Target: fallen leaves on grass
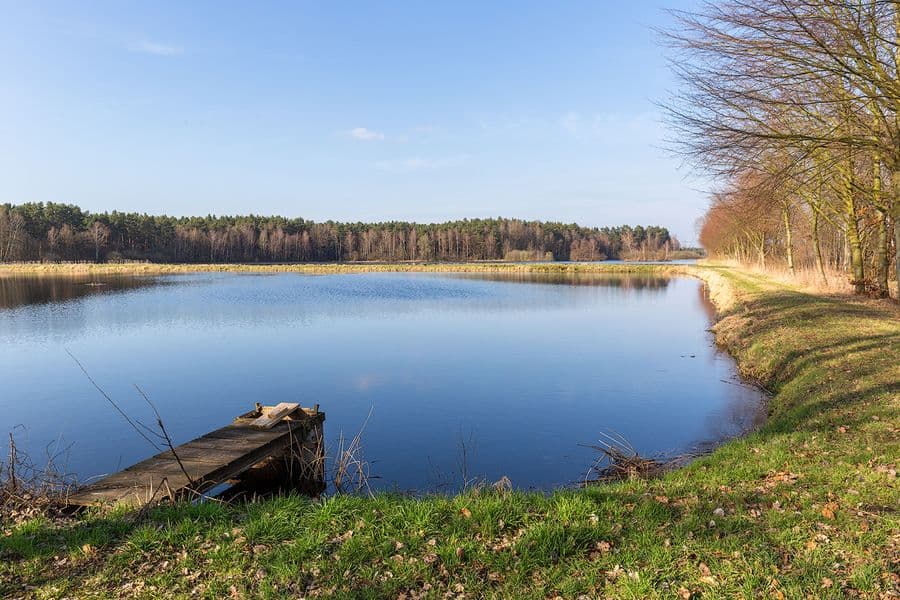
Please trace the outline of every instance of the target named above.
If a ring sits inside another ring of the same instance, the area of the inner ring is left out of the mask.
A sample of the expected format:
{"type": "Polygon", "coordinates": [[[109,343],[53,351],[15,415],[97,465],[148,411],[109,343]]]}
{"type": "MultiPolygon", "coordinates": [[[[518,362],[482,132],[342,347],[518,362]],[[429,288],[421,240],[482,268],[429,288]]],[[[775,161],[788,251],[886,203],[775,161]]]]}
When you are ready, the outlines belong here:
{"type": "Polygon", "coordinates": [[[606,576],[609,580],[614,581],[618,579],[621,576],[625,574],[625,570],[621,566],[617,564],[610,570],[606,571],[606,576]]]}
{"type": "Polygon", "coordinates": [[[589,557],[591,560],[595,560],[599,558],[603,555],[610,552],[612,546],[610,542],[604,541],[600,541],[595,544],[594,550],[590,552],[589,557]]]}
{"type": "Polygon", "coordinates": [[[774,472],[769,472],[763,479],[762,485],[756,491],[767,491],[773,489],[779,485],[783,484],[788,485],[792,484],[800,479],[800,475],[789,471],[778,471],[774,472]]]}

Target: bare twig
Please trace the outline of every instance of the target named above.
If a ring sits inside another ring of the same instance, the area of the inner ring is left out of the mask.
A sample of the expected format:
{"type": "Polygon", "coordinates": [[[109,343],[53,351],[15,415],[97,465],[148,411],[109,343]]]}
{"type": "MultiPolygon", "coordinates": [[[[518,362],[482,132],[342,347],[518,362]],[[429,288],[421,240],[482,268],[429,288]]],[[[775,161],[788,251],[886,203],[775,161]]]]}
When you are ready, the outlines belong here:
{"type": "Polygon", "coordinates": [[[162,435],[169,450],[173,455],[182,472],[187,479],[191,488],[195,488],[195,483],[193,479],[187,471],[178,454],[175,446],[170,437],[159,412],[154,404],[143,390],[136,384],[134,384],[135,389],[151,408],[156,416],[157,424],[162,435]]]}
{"type": "Polygon", "coordinates": [[[666,463],[656,459],[641,457],[635,448],[619,433],[612,431],[604,432],[599,433],[600,438],[597,444],[585,446],[598,451],[600,455],[588,470],[583,481],[583,485],[600,482],[648,477],[660,473],[666,463]]]}
{"type": "Polygon", "coordinates": [[[458,440],[459,454],[458,465],[463,485],[463,490],[466,490],[473,485],[479,484],[479,477],[469,477],[469,463],[470,447],[474,453],[475,447],[475,443],[474,430],[470,429],[467,441],[460,428],[458,440]]]}
{"type": "Polygon", "coordinates": [[[8,477],[9,485],[13,493],[18,492],[18,483],[16,475],[17,453],[14,437],[12,432],[9,432],[9,450],[8,473],[8,477]]]}
{"type": "Polygon", "coordinates": [[[96,390],[101,394],[137,433],[159,452],[162,449],[143,431],[139,428],[137,423],[129,417],[127,413],[103,390],[86,369],[82,363],[73,355],[69,349],[64,350],[69,356],[78,366],[83,373],[96,390]]]}
{"type": "Polygon", "coordinates": [[[27,453],[20,451],[17,445],[14,434],[10,431],[8,456],[5,461],[0,460],[0,521],[11,521],[18,522],[39,515],[58,512],[75,483],[74,477],[58,466],[60,455],[68,451],[69,448],[53,450],[56,443],[47,444],[46,453],[46,462],[42,467],[35,464],[27,453]]]}

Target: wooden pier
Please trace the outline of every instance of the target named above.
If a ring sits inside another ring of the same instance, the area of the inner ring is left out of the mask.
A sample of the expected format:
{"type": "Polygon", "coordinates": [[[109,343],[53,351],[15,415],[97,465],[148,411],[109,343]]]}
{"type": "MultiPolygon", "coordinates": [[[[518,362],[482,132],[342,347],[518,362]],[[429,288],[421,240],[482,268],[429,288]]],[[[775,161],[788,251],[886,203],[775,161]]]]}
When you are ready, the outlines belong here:
{"type": "Polygon", "coordinates": [[[283,403],[275,406],[261,406],[235,419],[233,423],[166,451],[79,489],[68,498],[68,504],[75,506],[122,503],[141,506],[167,499],[195,497],[221,484],[288,486],[310,494],[319,494],[325,489],[323,425],[325,415],[317,408],[303,408],[296,404],[283,403]]]}

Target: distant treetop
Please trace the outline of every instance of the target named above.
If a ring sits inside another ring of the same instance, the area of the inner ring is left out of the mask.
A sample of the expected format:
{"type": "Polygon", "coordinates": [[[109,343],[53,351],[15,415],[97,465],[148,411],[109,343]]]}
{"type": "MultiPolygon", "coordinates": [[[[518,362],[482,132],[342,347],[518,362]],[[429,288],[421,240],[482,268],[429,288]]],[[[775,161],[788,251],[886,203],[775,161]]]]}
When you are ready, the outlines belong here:
{"type": "Polygon", "coordinates": [[[659,258],[679,248],[678,242],[663,226],[628,226],[589,228],[573,224],[500,218],[460,220],[436,224],[401,222],[362,223],[316,222],[300,218],[249,215],[235,216],[174,217],[120,212],[90,213],[74,205],[51,203],[29,203],[18,205],[0,204],[0,261],[105,261],[136,260],[193,263],[248,262],[555,260],[591,261],[618,258],[659,258]]]}

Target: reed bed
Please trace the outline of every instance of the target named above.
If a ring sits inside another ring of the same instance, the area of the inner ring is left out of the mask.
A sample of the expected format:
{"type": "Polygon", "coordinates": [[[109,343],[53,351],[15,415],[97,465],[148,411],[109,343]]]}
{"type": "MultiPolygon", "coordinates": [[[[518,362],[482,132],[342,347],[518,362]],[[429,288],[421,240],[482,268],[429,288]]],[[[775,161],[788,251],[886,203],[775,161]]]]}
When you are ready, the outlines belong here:
{"type": "Polygon", "coordinates": [[[566,263],[560,262],[538,263],[471,262],[463,263],[428,263],[406,262],[384,263],[305,263],[277,264],[255,263],[192,264],[136,263],[0,263],[0,275],[62,275],[166,274],[210,272],[265,273],[308,273],[313,274],[391,272],[493,272],[565,273],[662,273],[674,270],[691,269],[686,265],[631,263],[566,263]]]}

